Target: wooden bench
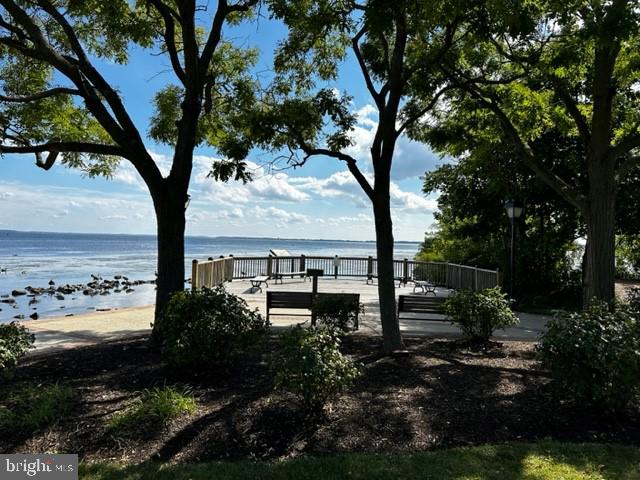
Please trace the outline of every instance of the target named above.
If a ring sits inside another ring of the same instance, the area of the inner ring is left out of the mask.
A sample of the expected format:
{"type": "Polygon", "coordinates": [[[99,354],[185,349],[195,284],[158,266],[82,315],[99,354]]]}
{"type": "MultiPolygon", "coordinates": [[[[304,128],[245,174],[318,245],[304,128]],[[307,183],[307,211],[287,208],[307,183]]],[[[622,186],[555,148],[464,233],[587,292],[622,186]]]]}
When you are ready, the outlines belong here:
{"type": "Polygon", "coordinates": [[[298,276],[302,277],[304,281],[306,281],[307,275],[306,269],[305,271],[289,272],[277,272],[273,273],[271,277],[274,278],[276,285],[279,279],[281,285],[283,282],[283,278],[286,276],[290,276],[293,278],[294,276],[298,276]]]}
{"type": "Polygon", "coordinates": [[[398,318],[400,319],[402,313],[409,313],[424,316],[429,316],[432,318],[418,318],[414,316],[404,318],[415,320],[429,320],[442,321],[447,319],[441,318],[434,318],[433,315],[445,315],[443,304],[447,297],[430,297],[423,295],[399,295],[398,304],[398,318]]]}
{"type": "MultiPolygon", "coordinates": [[[[313,302],[312,292],[268,291],[266,295],[266,317],[268,322],[271,315],[286,316],[304,316],[311,317],[311,309],[313,302]],[[307,313],[292,313],[272,312],[273,309],[302,310],[307,310],[307,313]]],[[[359,305],[360,300],[360,294],[342,293],[317,293],[317,297],[338,297],[351,299],[359,305]]],[[[357,330],[359,326],[358,321],[358,311],[354,321],[354,328],[357,330]]]]}

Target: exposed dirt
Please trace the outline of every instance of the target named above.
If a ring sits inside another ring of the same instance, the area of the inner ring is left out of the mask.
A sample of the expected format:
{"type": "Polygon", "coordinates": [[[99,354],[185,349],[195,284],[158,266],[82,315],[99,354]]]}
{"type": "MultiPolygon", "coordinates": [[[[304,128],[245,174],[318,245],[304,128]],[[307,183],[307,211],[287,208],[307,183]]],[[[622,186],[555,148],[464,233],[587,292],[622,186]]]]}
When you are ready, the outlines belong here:
{"type": "Polygon", "coordinates": [[[26,384],[66,383],[75,387],[80,394],[72,412],[45,430],[0,434],[0,452],[52,451],[77,453],[86,460],[142,461],[150,458],[179,462],[227,458],[275,459],[310,453],[411,451],[490,442],[521,441],[548,438],[561,440],[629,442],[640,443],[640,412],[636,408],[619,417],[606,417],[586,412],[567,398],[558,397],[546,372],[540,369],[531,343],[503,342],[482,351],[452,340],[424,339],[406,340],[410,355],[401,359],[379,356],[379,338],[355,337],[346,340],[343,348],[362,364],[364,374],[350,393],[328,406],[324,417],[311,420],[303,415],[294,396],[273,392],[270,359],[274,346],[273,340],[258,354],[246,358],[231,371],[192,372],[171,370],[149,348],[145,338],[119,341],[26,360],[19,368],[13,384],[0,386],[0,401],[10,389],[26,384]],[[127,438],[112,435],[106,424],[111,415],[127,406],[141,389],[164,384],[189,387],[198,400],[198,412],[165,425],[148,425],[127,438]]]}

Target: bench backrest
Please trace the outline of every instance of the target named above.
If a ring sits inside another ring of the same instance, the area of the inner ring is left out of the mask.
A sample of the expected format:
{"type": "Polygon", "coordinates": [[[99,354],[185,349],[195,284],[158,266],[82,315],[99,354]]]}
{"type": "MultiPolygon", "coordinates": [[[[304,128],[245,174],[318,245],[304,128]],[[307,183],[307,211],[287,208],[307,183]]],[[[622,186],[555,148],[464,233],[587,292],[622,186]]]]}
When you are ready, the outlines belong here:
{"type": "MultiPolygon", "coordinates": [[[[267,309],[276,308],[297,308],[310,309],[312,305],[312,294],[309,292],[298,292],[276,291],[267,291],[267,309]]],[[[356,303],[359,303],[360,294],[344,293],[317,293],[318,297],[337,297],[352,300],[356,303]]]]}
{"type": "Polygon", "coordinates": [[[312,304],[312,294],[309,292],[298,292],[276,291],[267,291],[267,310],[274,308],[289,308],[310,309],[312,304]]]}
{"type": "Polygon", "coordinates": [[[443,305],[446,297],[444,297],[409,295],[399,295],[398,312],[413,313],[421,313],[444,314],[443,305]]]}

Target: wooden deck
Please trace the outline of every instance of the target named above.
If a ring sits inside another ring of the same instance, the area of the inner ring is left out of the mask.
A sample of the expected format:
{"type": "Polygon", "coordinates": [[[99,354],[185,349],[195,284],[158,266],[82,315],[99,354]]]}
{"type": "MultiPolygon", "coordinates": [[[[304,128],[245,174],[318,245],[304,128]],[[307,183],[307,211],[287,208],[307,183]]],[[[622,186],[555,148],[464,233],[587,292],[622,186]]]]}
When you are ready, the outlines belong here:
{"type": "MultiPolygon", "coordinates": [[[[360,329],[358,334],[373,335],[381,335],[381,329],[377,285],[376,283],[367,285],[366,278],[344,278],[320,277],[318,281],[318,292],[353,293],[358,293],[365,309],[364,313],[360,318],[360,329]]],[[[244,298],[251,308],[256,308],[265,315],[266,299],[266,291],[311,291],[311,282],[298,278],[284,278],[282,284],[269,281],[269,288],[263,287],[263,292],[252,291],[250,280],[234,280],[225,284],[226,289],[244,298]]],[[[403,335],[454,336],[460,336],[461,332],[458,328],[447,321],[437,321],[411,320],[412,314],[403,314],[400,324],[403,335]]],[[[496,339],[534,341],[543,329],[548,318],[540,315],[526,314],[518,314],[521,321],[520,325],[496,332],[494,336],[496,339]]],[[[304,317],[296,317],[278,316],[272,318],[273,327],[286,327],[306,321],[304,317]]],[[[413,283],[403,286],[396,289],[396,302],[398,295],[413,295],[413,283]]],[[[437,296],[444,297],[448,296],[452,291],[444,287],[437,287],[437,296]]]]}
{"type": "MultiPolygon", "coordinates": [[[[365,310],[360,322],[361,330],[367,333],[380,332],[380,324],[378,294],[377,284],[366,284],[366,278],[345,278],[319,277],[318,282],[318,291],[325,293],[358,293],[365,310]]],[[[266,314],[265,310],[266,304],[266,291],[296,291],[311,292],[311,282],[298,278],[284,278],[282,284],[269,281],[269,287],[263,287],[263,292],[252,290],[250,280],[234,280],[225,284],[227,290],[244,298],[251,308],[257,308],[262,314],[266,314]]],[[[288,326],[303,322],[306,318],[296,317],[279,316],[272,319],[273,326],[288,326]]],[[[397,295],[407,295],[413,293],[413,283],[395,289],[397,295]]],[[[449,322],[427,322],[441,325],[445,331],[457,332],[456,328],[450,328],[449,322]]],[[[426,323],[408,320],[401,322],[404,330],[411,330],[410,324],[426,323]]],[[[450,289],[442,287],[437,289],[437,296],[449,296],[450,289]]]]}

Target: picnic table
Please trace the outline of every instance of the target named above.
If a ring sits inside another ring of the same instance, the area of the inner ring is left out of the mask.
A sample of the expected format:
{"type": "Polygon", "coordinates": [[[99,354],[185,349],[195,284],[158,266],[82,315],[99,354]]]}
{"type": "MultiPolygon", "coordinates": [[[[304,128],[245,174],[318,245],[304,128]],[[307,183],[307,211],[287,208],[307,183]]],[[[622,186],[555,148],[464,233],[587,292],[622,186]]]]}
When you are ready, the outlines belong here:
{"type": "Polygon", "coordinates": [[[430,281],[419,280],[415,280],[413,281],[414,285],[413,291],[415,294],[416,290],[416,289],[420,288],[422,291],[422,293],[426,294],[430,293],[436,296],[436,285],[430,282],[430,281]]]}
{"type": "Polygon", "coordinates": [[[263,275],[261,276],[257,276],[249,280],[251,281],[252,287],[251,286],[252,292],[254,289],[258,289],[262,293],[262,289],[261,285],[264,284],[268,287],[269,286],[268,284],[269,276],[263,275]]]}

